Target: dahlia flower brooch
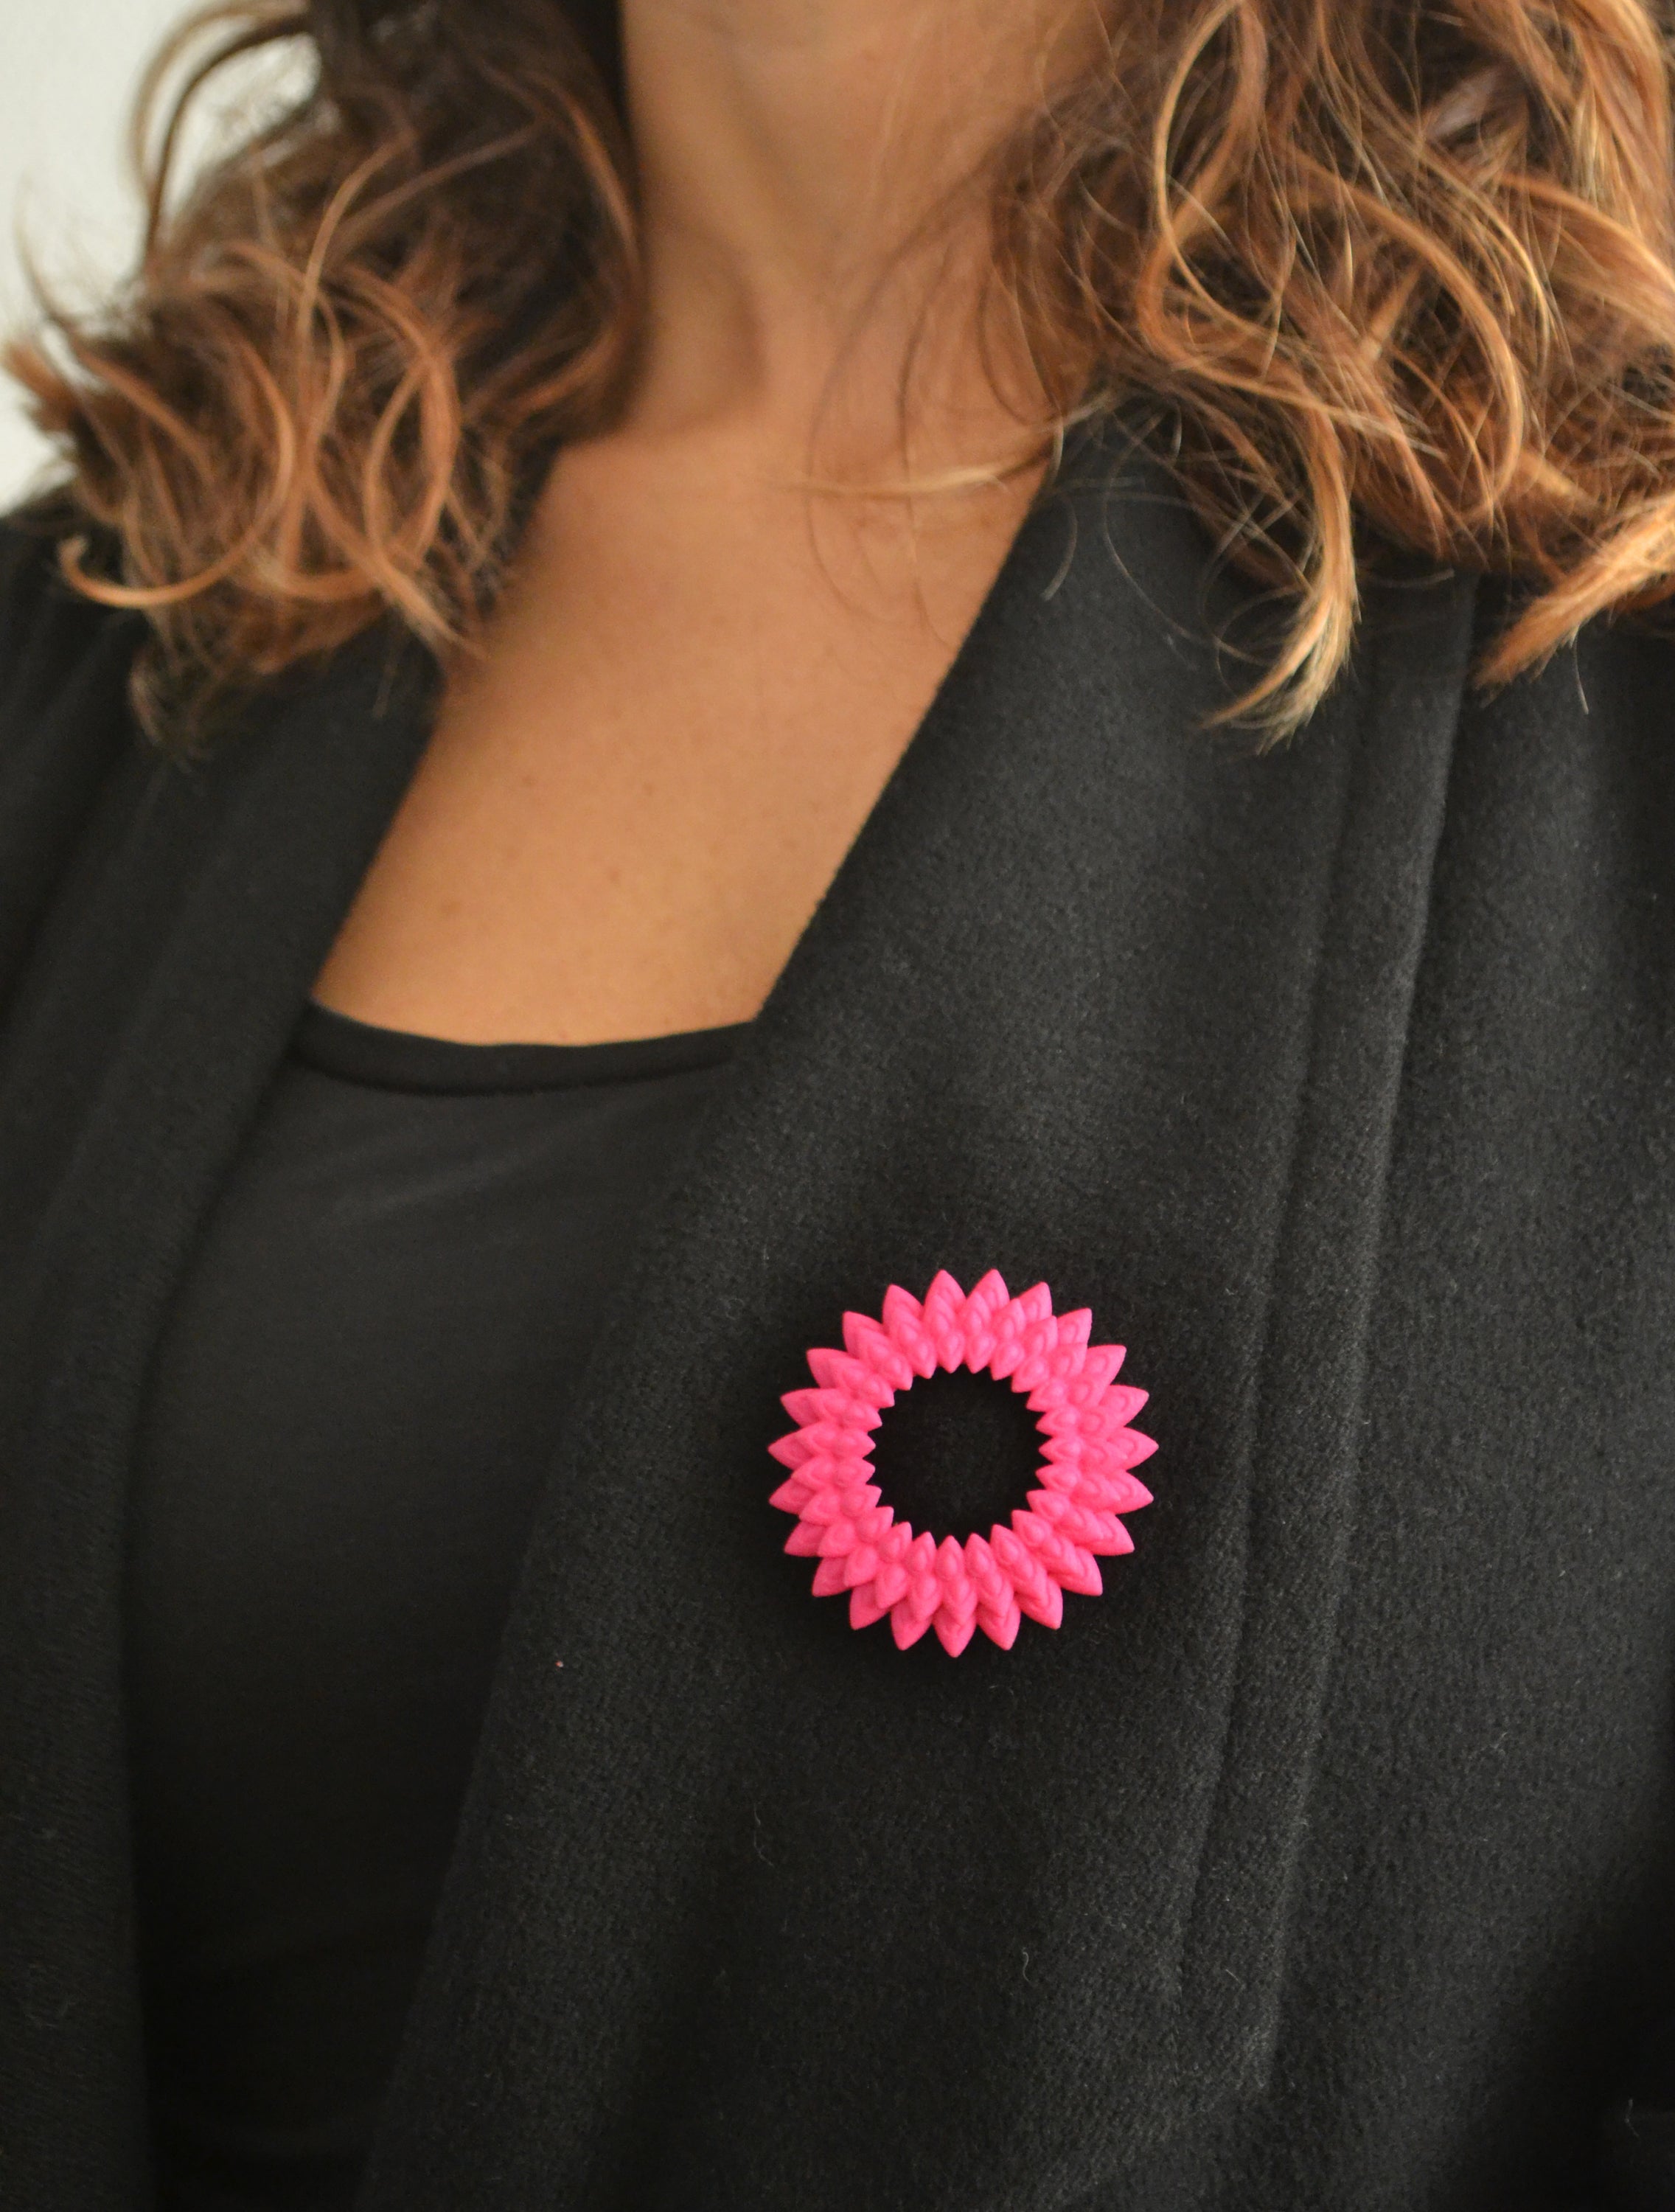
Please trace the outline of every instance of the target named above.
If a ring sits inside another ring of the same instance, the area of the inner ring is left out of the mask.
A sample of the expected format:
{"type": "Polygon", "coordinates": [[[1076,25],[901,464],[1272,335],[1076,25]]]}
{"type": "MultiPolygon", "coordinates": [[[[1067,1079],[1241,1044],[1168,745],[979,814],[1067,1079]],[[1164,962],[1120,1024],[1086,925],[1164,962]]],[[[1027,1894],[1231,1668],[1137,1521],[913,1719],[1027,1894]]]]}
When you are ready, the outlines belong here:
{"type": "Polygon", "coordinates": [[[1089,1344],[1091,1314],[1085,1309],[1055,1316],[1046,1284],[1012,1297],[998,1272],[987,1272],[968,1296],[948,1272],[938,1272],[922,1303],[893,1284],[884,1296],[881,1319],[848,1311],[842,1317],[843,1349],[815,1347],[806,1354],[815,1386],[790,1391],[781,1401],[797,1425],[768,1449],[790,1474],[772,1494],[773,1505],[798,1517],[784,1550],[817,1559],[813,1595],[848,1594],[851,1626],[861,1630],[889,1614],[896,1646],[906,1650],[931,1629],[952,1656],[964,1650],[978,1628],[1004,1650],[1013,1645],[1024,1614],[1053,1629],[1061,1625],[1065,1590],[1097,1596],[1103,1588],[1096,1555],[1123,1555],[1134,1547],[1120,1517],[1151,1502],[1132,1470],[1156,1449],[1154,1441],[1127,1425],[1148,1394],[1115,1381],[1125,1348],[1089,1344]],[[871,1435],[896,1396],[919,1379],[965,1366],[1023,1393],[1043,1437],[1035,1487],[1006,1525],[940,1542],[898,1519],[872,1480],[871,1435]]]}

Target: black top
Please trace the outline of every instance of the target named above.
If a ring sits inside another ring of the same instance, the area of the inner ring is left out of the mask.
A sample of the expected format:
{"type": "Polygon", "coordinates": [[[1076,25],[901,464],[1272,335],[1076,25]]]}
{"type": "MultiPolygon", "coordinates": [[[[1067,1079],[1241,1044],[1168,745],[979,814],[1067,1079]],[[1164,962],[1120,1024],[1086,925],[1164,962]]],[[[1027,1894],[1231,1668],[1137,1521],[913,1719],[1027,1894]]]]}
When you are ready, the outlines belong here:
{"type": "Polygon", "coordinates": [[[162,1340],[136,1457],[129,1649],[139,1900],[162,2204],[185,2212],[319,2212],[349,2204],[358,2180],[451,1848],[515,1573],[571,1399],[646,1205],[725,1072],[734,1030],[574,1048],[462,1045],[371,1028],[312,1006],[204,1230],[162,1340]]]}
{"type": "MultiPolygon", "coordinates": [[[[1071,454],[1072,487],[1026,524],[973,634],[643,1228],[535,1517],[432,1937],[357,2212],[1563,2212],[1609,2200],[1599,2136],[1642,2036],[1675,2002],[1675,646],[1630,623],[1593,625],[1545,672],[1487,696],[1467,682],[1505,599],[1464,575],[1369,584],[1363,649],[1299,741],[1267,752],[1205,723],[1247,670],[1214,646],[1245,603],[1165,474],[1113,443],[1071,454]],[[855,1630],[786,1543],[768,1451],[810,1347],[938,1269],[1049,1286],[1121,1343],[1157,1444],[1132,1556],[1006,1651],[855,1630]]],[[[426,684],[371,641],[266,694],[206,761],[161,766],[121,706],[137,624],[62,596],[21,540],[0,538],[0,2196],[33,2212],[132,2212],[147,2203],[145,2107],[124,1787],[120,1587],[143,1384],[193,1250],[425,741],[426,684]]]]}

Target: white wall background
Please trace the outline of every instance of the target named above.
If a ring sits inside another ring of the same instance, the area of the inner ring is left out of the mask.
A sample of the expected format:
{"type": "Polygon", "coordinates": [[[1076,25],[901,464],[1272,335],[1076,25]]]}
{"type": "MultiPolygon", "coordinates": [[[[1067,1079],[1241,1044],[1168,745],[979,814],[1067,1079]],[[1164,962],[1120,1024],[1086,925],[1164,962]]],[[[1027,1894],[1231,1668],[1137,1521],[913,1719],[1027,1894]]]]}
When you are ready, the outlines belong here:
{"type": "MultiPolygon", "coordinates": [[[[162,37],[191,10],[185,0],[0,0],[0,326],[13,329],[27,313],[27,298],[16,251],[17,230],[26,230],[33,255],[50,282],[76,301],[95,295],[130,265],[138,236],[140,197],[127,167],[127,116],[143,69],[162,37]]],[[[0,512],[15,502],[46,459],[46,447],[26,421],[15,386],[0,378],[0,512]]],[[[264,87],[283,82],[268,64],[265,76],[246,80],[246,101],[260,99],[264,87]]]]}
{"type": "MultiPolygon", "coordinates": [[[[27,312],[27,297],[16,252],[16,233],[22,225],[46,275],[79,295],[118,274],[129,262],[137,234],[137,194],[126,173],[125,115],[145,61],[162,35],[185,12],[181,0],[0,0],[0,322],[10,330],[27,312]]],[[[42,461],[45,448],[23,416],[15,386],[0,382],[0,510],[12,504],[42,461]]]]}

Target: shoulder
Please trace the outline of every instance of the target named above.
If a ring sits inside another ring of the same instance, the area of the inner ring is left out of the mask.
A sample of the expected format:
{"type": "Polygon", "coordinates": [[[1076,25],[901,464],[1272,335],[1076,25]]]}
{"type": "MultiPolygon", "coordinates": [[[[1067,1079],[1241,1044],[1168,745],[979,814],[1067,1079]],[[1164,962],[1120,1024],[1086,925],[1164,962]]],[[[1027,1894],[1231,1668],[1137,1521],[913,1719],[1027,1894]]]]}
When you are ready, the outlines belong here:
{"type": "Polygon", "coordinates": [[[74,591],[59,572],[57,534],[40,510],[0,517],[0,998],[5,996],[112,769],[140,743],[127,703],[128,673],[145,626],[131,613],[104,608],[74,591]]]}
{"type": "Polygon", "coordinates": [[[142,627],[134,617],[98,605],[74,590],[61,574],[58,551],[59,535],[45,509],[27,509],[0,516],[0,731],[15,742],[21,723],[46,712],[85,668],[90,653],[108,659],[113,647],[126,662],[137,643],[142,627]]]}

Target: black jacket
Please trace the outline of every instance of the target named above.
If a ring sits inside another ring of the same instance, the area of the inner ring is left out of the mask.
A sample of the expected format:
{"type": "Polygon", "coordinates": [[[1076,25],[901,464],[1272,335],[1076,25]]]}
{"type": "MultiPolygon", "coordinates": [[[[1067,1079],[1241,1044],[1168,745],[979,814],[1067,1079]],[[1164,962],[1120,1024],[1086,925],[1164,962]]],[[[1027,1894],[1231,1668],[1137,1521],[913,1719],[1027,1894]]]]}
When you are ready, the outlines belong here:
{"type": "MultiPolygon", "coordinates": [[[[1619,627],[1487,703],[1466,678],[1498,594],[1456,577],[1377,589],[1358,663],[1301,740],[1268,756],[1200,726],[1226,679],[1205,637],[1233,604],[1168,484],[1142,467],[1108,498],[1089,480],[1028,524],[957,665],[792,961],[637,1256],[553,1475],[510,1628],[451,1881],[364,2201],[373,2212],[1546,2212],[1594,2191],[1600,2126],[1675,1982],[1675,648],[1619,627]],[[1158,1446],[1132,1557],[1009,1652],[855,1632],[784,1544],[767,1444],[841,1312],[947,1268],[1049,1285],[1129,1349],[1158,1446]]],[[[122,703],[136,623],[76,602],[13,534],[0,618],[0,2200],[9,2212],[131,2212],[147,2202],[119,1669],[125,1472],[149,1354],[185,1258],[422,742],[424,673],[372,638],[266,702],[200,766],[164,764],[135,738],[122,703]]]]}

